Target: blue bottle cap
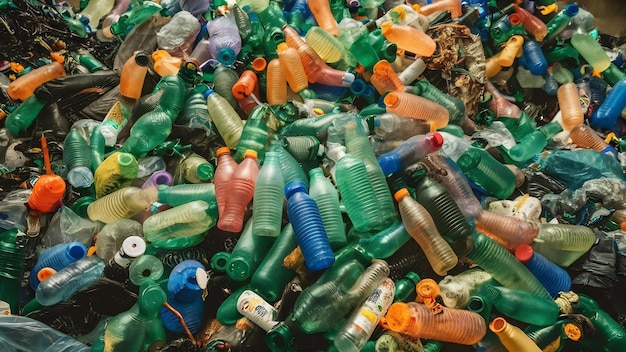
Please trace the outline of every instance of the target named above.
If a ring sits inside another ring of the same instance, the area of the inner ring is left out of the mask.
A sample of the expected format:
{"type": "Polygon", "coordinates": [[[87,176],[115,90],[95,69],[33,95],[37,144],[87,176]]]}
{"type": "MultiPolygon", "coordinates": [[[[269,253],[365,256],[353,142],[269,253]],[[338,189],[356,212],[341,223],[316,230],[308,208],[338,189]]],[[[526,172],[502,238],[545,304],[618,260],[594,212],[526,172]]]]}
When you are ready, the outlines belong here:
{"type": "Polygon", "coordinates": [[[217,58],[219,62],[223,65],[228,66],[232,65],[235,61],[237,56],[234,51],[230,48],[227,47],[220,49],[217,54],[217,58]]]}
{"type": "Polygon", "coordinates": [[[208,90],[204,92],[204,97],[207,98],[209,98],[207,97],[214,93],[215,92],[211,89],[208,89],[208,90]]]}
{"type": "Polygon", "coordinates": [[[566,14],[570,17],[575,17],[579,10],[577,3],[570,3],[572,4],[568,4],[565,10],[565,14],[566,14]]]}
{"type": "Polygon", "coordinates": [[[395,154],[389,153],[382,155],[378,158],[378,162],[385,176],[387,176],[396,172],[402,167],[400,158],[395,154]]]}
{"type": "Polygon", "coordinates": [[[301,181],[297,180],[295,180],[286,184],[284,190],[285,190],[285,194],[288,200],[294,193],[301,192],[307,193],[307,188],[305,184],[301,181]]]}

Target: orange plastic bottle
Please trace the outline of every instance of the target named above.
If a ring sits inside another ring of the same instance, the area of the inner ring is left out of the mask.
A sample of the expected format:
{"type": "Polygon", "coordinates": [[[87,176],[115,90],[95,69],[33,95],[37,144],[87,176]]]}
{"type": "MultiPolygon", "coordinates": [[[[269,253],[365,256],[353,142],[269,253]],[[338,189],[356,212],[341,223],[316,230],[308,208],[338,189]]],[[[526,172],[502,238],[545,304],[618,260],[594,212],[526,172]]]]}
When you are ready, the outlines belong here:
{"type": "Polygon", "coordinates": [[[447,126],[449,119],[449,113],[445,108],[438,104],[416,95],[405,92],[391,92],[385,96],[384,101],[387,112],[394,113],[398,115],[416,119],[428,121],[434,124],[435,129],[439,129],[447,126]]]}
{"type": "Polygon", "coordinates": [[[280,43],[277,47],[278,58],[285,75],[285,77],[291,89],[296,93],[308,88],[307,76],[304,67],[297,50],[289,46],[285,43],[280,43]]]}
{"type": "Polygon", "coordinates": [[[488,79],[492,78],[502,71],[502,67],[499,63],[499,61],[500,51],[492,56],[486,59],[485,63],[486,75],[488,79]]]}
{"type": "Polygon", "coordinates": [[[31,194],[28,201],[28,205],[30,209],[43,213],[49,213],[56,209],[60,206],[60,202],[64,195],[66,188],[66,183],[61,176],[44,174],[40,176],[35,183],[31,194]]]}
{"type": "Polygon", "coordinates": [[[159,76],[163,77],[167,75],[177,75],[181,65],[182,65],[182,59],[178,57],[173,57],[168,51],[164,50],[157,50],[152,53],[153,66],[155,71],[159,76]]]}
{"type": "Polygon", "coordinates": [[[404,334],[414,338],[422,338],[467,345],[475,344],[485,336],[487,327],[483,318],[477,313],[465,310],[442,307],[440,311],[436,314],[429,308],[422,304],[414,302],[405,303],[403,302],[396,302],[389,309],[385,317],[388,326],[390,330],[404,334]]]}
{"type": "Polygon", "coordinates": [[[498,64],[503,67],[509,67],[513,65],[514,61],[518,54],[524,43],[523,37],[519,35],[513,35],[507,42],[503,49],[498,56],[498,64]]]}
{"type": "Polygon", "coordinates": [[[569,137],[576,146],[580,148],[593,149],[601,152],[606,151],[609,146],[592,128],[584,124],[582,124],[573,128],[570,133],[569,137]]]}
{"type": "Polygon", "coordinates": [[[528,33],[532,34],[537,42],[541,42],[547,34],[547,27],[545,23],[535,16],[529,12],[522,8],[516,4],[514,4],[515,11],[519,16],[522,24],[525,29],[528,33]]]}
{"type": "Polygon", "coordinates": [[[248,204],[252,200],[254,193],[254,185],[259,172],[259,167],[257,163],[257,152],[253,150],[247,150],[244,155],[244,159],[237,167],[234,172],[228,185],[228,190],[229,194],[226,200],[222,216],[220,217],[217,225],[220,230],[237,233],[242,231],[244,220],[245,210],[248,204]]]}
{"type": "Polygon", "coordinates": [[[229,147],[222,147],[217,149],[216,153],[217,161],[217,165],[214,176],[213,182],[215,186],[215,194],[218,207],[218,214],[221,219],[225,206],[226,200],[229,194],[229,183],[238,164],[234,159],[231,154],[229,147]]]}
{"type": "Polygon", "coordinates": [[[63,64],[54,60],[53,62],[35,69],[21,76],[9,84],[7,91],[8,94],[11,99],[24,101],[33,95],[36,88],[53,79],[65,76],[66,74],[63,64]]]}
{"type": "Polygon", "coordinates": [[[584,122],[584,114],[580,104],[580,99],[577,88],[575,83],[571,82],[562,85],[557,91],[557,96],[559,104],[561,110],[562,126],[565,131],[569,131],[584,122]]]}
{"type": "Polygon", "coordinates": [[[396,44],[398,48],[406,50],[420,56],[431,57],[436,49],[436,43],[431,37],[416,28],[406,25],[401,25],[395,24],[391,21],[387,21],[381,25],[382,35],[389,41],[396,44]]]}
{"type": "Polygon", "coordinates": [[[428,16],[436,12],[445,11],[449,11],[453,19],[460,17],[463,13],[460,0],[440,0],[435,2],[422,6],[413,5],[415,10],[423,15],[428,16]]]}
{"type": "Polygon", "coordinates": [[[309,0],[308,5],[311,12],[319,26],[333,36],[338,37],[339,35],[339,28],[337,22],[334,17],[331,11],[330,6],[329,0],[315,0],[310,2],[309,0]]]}
{"type": "Polygon", "coordinates": [[[143,88],[143,85],[150,61],[150,57],[147,52],[137,51],[127,60],[123,66],[120,78],[120,92],[122,96],[133,99],[140,99],[143,88]]]}
{"type": "Polygon", "coordinates": [[[505,348],[509,351],[539,352],[543,351],[533,342],[533,340],[524,333],[521,329],[516,326],[509,324],[504,318],[498,317],[493,320],[489,325],[490,330],[496,334],[505,348]]]}
{"type": "Polygon", "coordinates": [[[266,100],[269,105],[281,105],[287,103],[287,83],[284,72],[278,59],[272,59],[267,66],[266,89],[266,100]]]}
{"type": "Polygon", "coordinates": [[[400,79],[387,60],[380,60],[373,68],[373,74],[370,79],[370,81],[372,84],[381,95],[389,91],[404,91],[405,87],[400,79]]]}
{"type": "Polygon", "coordinates": [[[508,250],[512,252],[520,245],[525,244],[530,245],[537,236],[539,232],[539,227],[535,222],[519,219],[515,217],[490,211],[483,211],[480,216],[476,220],[476,229],[480,232],[488,236],[508,250]]]}
{"type": "Polygon", "coordinates": [[[241,100],[253,94],[258,95],[258,78],[254,71],[250,70],[246,70],[241,73],[239,80],[233,85],[232,90],[233,95],[237,100],[241,100]]]}

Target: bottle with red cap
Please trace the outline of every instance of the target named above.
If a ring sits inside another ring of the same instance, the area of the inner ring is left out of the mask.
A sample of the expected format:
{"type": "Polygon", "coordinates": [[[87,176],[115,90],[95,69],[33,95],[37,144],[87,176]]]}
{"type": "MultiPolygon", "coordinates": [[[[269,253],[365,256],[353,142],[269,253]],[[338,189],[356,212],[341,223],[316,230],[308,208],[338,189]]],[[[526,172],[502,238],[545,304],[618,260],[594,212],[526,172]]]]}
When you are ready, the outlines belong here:
{"type": "Polygon", "coordinates": [[[235,161],[231,154],[229,147],[222,147],[216,150],[217,161],[217,165],[214,176],[213,182],[215,186],[215,195],[218,206],[218,213],[221,218],[224,209],[227,196],[229,191],[228,184],[238,164],[235,161]]]}
{"type": "Polygon", "coordinates": [[[423,135],[417,135],[410,138],[393,150],[380,156],[378,162],[386,176],[395,173],[412,164],[417,162],[428,154],[439,150],[443,143],[443,138],[441,134],[436,132],[423,135]]]}
{"type": "Polygon", "coordinates": [[[257,153],[253,150],[247,150],[244,155],[244,159],[236,168],[228,185],[229,196],[226,199],[223,213],[218,222],[218,228],[225,231],[232,232],[241,232],[243,226],[245,209],[248,204],[253,198],[255,182],[259,172],[259,167],[257,163],[257,153]]]}
{"type": "Polygon", "coordinates": [[[571,279],[568,273],[563,269],[539,253],[535,252],[531,246],[527,245],[520,245],[515,251],[516,258],[525,265],[548,291],[553,298],[557,296],[559,292],[566,292],[570,291],[572,283],[571,279]]]}

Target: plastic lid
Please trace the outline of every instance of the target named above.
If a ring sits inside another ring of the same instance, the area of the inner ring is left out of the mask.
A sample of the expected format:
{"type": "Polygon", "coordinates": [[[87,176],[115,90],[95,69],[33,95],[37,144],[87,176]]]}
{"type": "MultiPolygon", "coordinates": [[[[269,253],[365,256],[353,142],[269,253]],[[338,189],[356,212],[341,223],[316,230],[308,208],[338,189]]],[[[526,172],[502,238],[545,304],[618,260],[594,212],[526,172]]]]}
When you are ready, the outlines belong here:
{"type": "Polygon", "coordinates": [[[387,176],[392,174],[398,171],[402,167],[400,157],[396,154],[391,152],[380,156],[378,159],[378,163],[382,170],[384,175],[387,176]]]}
{"type": "Polygon", "coordinates": [[[210,89],[208,89],[208,90],[204,92],[204,97],[207,98],[212,94],[214,93],[214,90],[210,89]]]}
{"type": "Polygon", "coordinates": [[[58,272],[54,269],[49,267],[45,267],[41,269],[40,269],[38,273],[37,274],[37,279],[41,282],[45,280],[56,273],[58,272]]]}
{"type": "Polygon", "coordinates": [[[226,271],[226,266],[230,257],[230,253],[222,251],[215,254],[212,256],[210,264],[211,266],[214,270],[222,271],[226,271]]]}
{"type": "Polygon", "coordinates": [[[225,48],[220,49],[217,54],[217,58],[219,62],[223,65],[228,66],[232,65],[235,61],[237,56],[234,51],[230,48],[225,47],[225,48]]]}
{"type": "Polygon", "coordinates": [[[218,156],[218,157],[223,154],[230,154],[230,148],[228,147],[219,147],[216,152],[216,156],[218,156]]]}
{"type": "Polygon", "coordinates": [[[427,278],[422,280],[416,284],[416,293],[421,297],[429,297],[434,298],[440,295],[440,289],[436,282],[433,279],[427,278]]]}
{"type": "Polygon", "coordinates": [[[117,160],[119,165],[122,166],[131,166],[136,160],[134,156],[132,154],[128,153],[123,153],[123,152],[119,154],[117,160]]]}
{"type": "Polygon", "coordinates": [[[124,240],[122,244],[121,249],[125,255],[132,258],[136,258],[144,254],[146,249],[146,244],[142,237],[136,236],[130,236],[124,240]]]}
{"type": "Polygon", "coordinates": [[[524,244],[521,245],[516,248],[515,252],[515,256],[520,262],[524,263],[528,261],[533,257],[534,251],[532,247],[528,245],[524,244]]]}
{"type": "Polygon", "coordinates": [[[413,282],[413,283],[417,285],[418,282],[420,282],[421,278],[417,273],[411,271],[406,274],[405,277],[406,278],[413,282]]]}
{"type": "Polygon", "coordinates": [[[395,93],[391,92],[384,97],[383,101],[386,106],[390,106],[392,107],[398,103],[399,99],[398,95],[395,93]]]}
{"type": "Polygon", "coordinates": [[[516,13],[513,13],[509,15],[509,22],[512,24],[510,25],[516,26],[520,24],[522,19],[520,15],[516,13]]]}
{"type": "Polygon", "coordinates": [[[439,133],[436,132],[432,134],[429,139],[433,148],[438,149],[443,145],[444,141],[443,136],[439,133]]]}
{"type": "Polygon", "coordinates": [[[506,320],[505,319],[501,317],[496,317],[489,325],[490,330],[496,333],[500,332],[504,330],[508,324],[506,320]]]}
{"type": "Polygon", "coordinates": [[[284,189],[286,198],[288,199],[294,194],[297,192],[302,192],[307,193],[307,188],[305,184],[301,181],[297,180],[295,180],[286,184],[284,189]]]}
{"type": "Polygon", "coordinates": [[[407,188],[403,188],[399,190],[394,194],[395,201],[399,201],[406,196],[410,195],[410,194],[407,188]]]}
{"type": "Polygon", "coordinates": [[[87,253],[87,249],[86,248],[82,243],[78,242],[73,242],[69,244],[68,243],[67,251],[68,255],[73,258],[76,259],[80,259],[84,257],[87,253]]]}
{"type": "Polygon", "coordinates": [[[277,51],[283,51],[288,49],[290,47],[286,44],[288,43],[282,42],[277,45],[277,51]]]}
{"type": "Polygon", "coordinates": [[[150,62],[150,55],[146,52],[140,51],[135,54],[134,58],[137,65],[144,67],[148,66],[148,65],[150,62]]]}
{"type": "Polygon", "coordinates": [[[582,338],[583,332],[583,330],[579,324],[572,322],[568,322],[570,323],[565,324],[563,328],[563,330],[568,338],[573,341],[578,341],[582,338]]]}
{"type": "Polygon", "coordinates": [[[572,4],[568,4],[565,9],[565,14],[569,16],[569,17],[573,17],[576,16],[579,10],[577,3],[570,3],[572,4]]]}
{"type": "Polygon", "coordinates": [[[261,57],[256,57],[252,62],[252,67],[255,71],[259,72],[264,70],[266,68],[267,64],[267,62],[265,58],[261,57]]]}
{"type": "Polygon", "coordinates": [[[409,326],[411,319],[410,308],[406,303],[400,302],[396,302],[389,308],[385,317],[388,327],[393,331],[398,332],[402,332],[409,326]]]}
{"type": "Polygon", "coordinates": [[[267,333],[266,338],[266,343],[269,348],[273,351],[289,351],[292,344],[293,335],[292,334],[290,328],[282,323],[274,327],[267,333]]]}
{"type": "Polygon", "coordinates": [[[207,286],[208,284],[209,278],[206,271],[202,268],[198,267],[196,270],[195,277],[196,282],[199,287],[204,290],[207,286]]]}
{"type": "Polygon", "coordinates": [[[247,149],[244,154],[244,158],[250,157],[256,160],[258,156],[257,151],[251,149],[247,149]]]}
{"type": "Polygon", "coordinates": [[[250,264],[245,259],[241,258],[232,258],[228,263],[227,269],[228,277],[234,280],[239,281],[243,281],[247,279],[251,276],[253,270],[250,264]]]}
{"type": "Polygon", "coordinates": [[[212,165],[208,163],[203,163],[197,167],[197,174],[198,178],[202,181],[206,181],[211,179],[214,175],[214,170],[212,165]]]}

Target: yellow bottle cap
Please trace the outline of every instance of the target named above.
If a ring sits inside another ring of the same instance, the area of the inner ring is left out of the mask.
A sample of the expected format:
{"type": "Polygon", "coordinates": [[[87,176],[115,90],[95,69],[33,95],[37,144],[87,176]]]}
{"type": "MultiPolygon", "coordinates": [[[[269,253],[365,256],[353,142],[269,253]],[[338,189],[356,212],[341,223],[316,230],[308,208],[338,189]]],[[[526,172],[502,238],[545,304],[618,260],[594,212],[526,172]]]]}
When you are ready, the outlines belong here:
{"type": "Polygon", "coordinates": [[[284,42],[277,45],[277,51],[283,51],[288,49],[290,47],[287,45],[288,44],[284,42]]]}

